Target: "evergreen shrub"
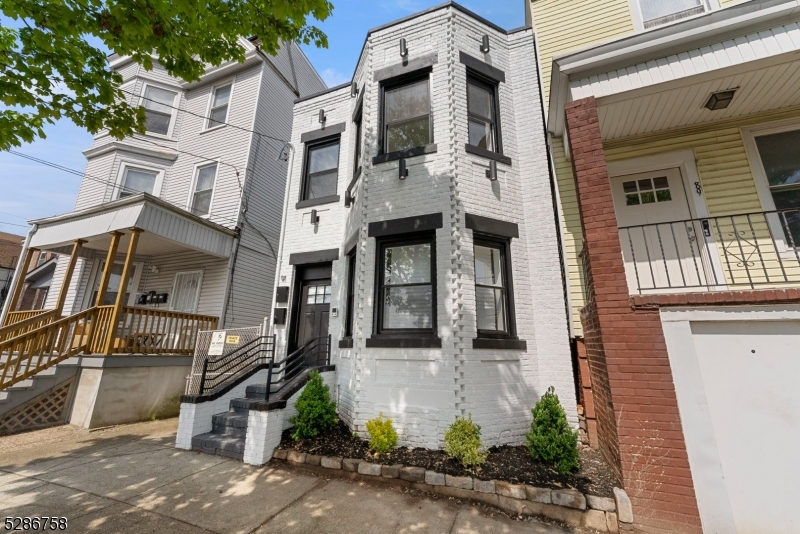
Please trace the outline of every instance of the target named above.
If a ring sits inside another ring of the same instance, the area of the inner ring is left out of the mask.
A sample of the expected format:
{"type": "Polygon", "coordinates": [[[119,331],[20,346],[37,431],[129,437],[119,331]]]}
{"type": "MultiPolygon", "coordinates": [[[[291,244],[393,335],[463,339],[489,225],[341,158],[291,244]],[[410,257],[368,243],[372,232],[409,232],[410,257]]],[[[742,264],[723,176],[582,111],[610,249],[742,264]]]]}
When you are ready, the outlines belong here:
{"type": "Polygon", "coordinates": [[[579,452],[577,447],[578,435],[577,430],[573,431],[568,425],[565,413],[552,385],[532,410],[533,418],[530,432],[526,437],[531,456],[535,460],[552,465],[562,474],[568,474],[580,469],[579,452]]]}
{"type": "Polygon", "coordinates": [[[313,438],[330,430],[337,424],[338,418],[336,414],[336,403],[331,400],[328,386],[324,384],[321,375],[316,371],[312,371],[304,390],[300,395],[296,403],[297,414],[290,421],[294,426],[291,436],[294,440],[313,438]]]}
{"type": "Polygon", "coordinates": [[[398,435],[394,428],[392,419],[384,419],[381,412],[378,417],[371,420],[367,421],[366,426],[370,436],[369,447],[372,451],[379,453],[386,452],[395,447],[398,441],[398,435]]]}
{"type": "Polygon", "coordinates": [[[473,422],[470,414],[469,418],[458,417],[444,435],[445,445],[444,450],[450,457],[458,461],[465,467],[479,466],[485,462],[488,452],[483,448],[480,436],[481,432],[480,426],[473,422]]]}

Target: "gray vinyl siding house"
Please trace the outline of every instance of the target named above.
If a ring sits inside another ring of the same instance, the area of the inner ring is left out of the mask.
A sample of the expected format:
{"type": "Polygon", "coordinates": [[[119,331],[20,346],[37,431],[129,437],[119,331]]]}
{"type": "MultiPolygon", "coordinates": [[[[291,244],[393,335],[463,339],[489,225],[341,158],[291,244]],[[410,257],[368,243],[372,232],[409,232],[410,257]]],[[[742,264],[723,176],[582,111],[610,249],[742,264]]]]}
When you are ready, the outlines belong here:
{"type": "MultiPolygon", "coordinates": [[[[274,57],[259,50],[257,41],[241,39],[247,60],[209,68],[200,81],[189,83],[171,77],[157,62],[149,72],[126,57],[109,56],[109,65],[123,76],[123,89],[131,104],[155,107],[153,130],[118,141],[105,133],[97,135],[91,147],[84,152],[87,159],[86,172],[71,215],[73,220],[89,219],[81,214],[101,206],[114,211],[116,204],[139,192],[136,186],[145,183],[144,192],[171,205],[187,226],[187,240],[167,241],[154,232],[143,232],[136,256],[136,267],[130,287],[130,305],[147,294],[167,294],[167,300],[150,306],[219,317],[221,328],[260,324],[270,309],[287,169],[285,159],[279,156],[291,134],[293,100],[327,88],[296,43],[285,44],[274,57]],[[211,254],[189,243],[190,234],[201,227],[217,232],[227,243],[224,252],[211,254]],[[179,273],[192,273],[185,279],[198,284],[197,295],[175,295],[179,273]],[[213,184],[207,209],[198,209],[196,203],[203,195],[210,176],[213,184]],[[222,124],[213,124],[208,118],[213,112],[222,124]],[[220,105],[228,94],[227,109],[220,105]]],[[[94,291],[106,255],[102,237],[91,237],[83,248],[68,290],[63,315],[70,315],[93,305],[94,291]]],[[[60,260],[54,276],[46,307],[54,308],[68,263],[60,260]]],[[[66,244],[33,235],[32,246],[66,252],[66,244]]],[[[37,224],[41,231],[50,225],[47,219],[37,224]]],[[[121,245],[117,258],[125,256],[121,245]]],[[[73,235],[76,240],[87,236],[73,235]]]]}

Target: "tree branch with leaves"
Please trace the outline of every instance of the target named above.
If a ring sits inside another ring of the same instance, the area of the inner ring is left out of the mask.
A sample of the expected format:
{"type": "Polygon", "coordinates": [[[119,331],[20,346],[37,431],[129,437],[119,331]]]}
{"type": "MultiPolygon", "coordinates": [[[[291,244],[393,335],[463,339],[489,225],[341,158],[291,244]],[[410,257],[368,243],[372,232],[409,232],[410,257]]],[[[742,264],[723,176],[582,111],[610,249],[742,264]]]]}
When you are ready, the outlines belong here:
{"type": "Polygon", "coordinates": [[[326,0],[156,0],[0,0],[0,11],[17,26],[0,23],[0,103],[0,151],[45,137],[44,126],[65,117],[94,134],[103,129],[120,139],[137,132],[144,133],[145,115],[141,107],[130,105],[120,88],[122,76],[109,68],[105,50],[128,57],[147,70],[152,70],[156,60],[170,75],[189,82],[199,80],[207,67],[230,61],[244,62],[245,50],[239,41],[241,37],[256,36],[263,51],[275,55],[283,42],[298,42],[327,48],[327,37],[320,29],[308,23],[309,16],[322,22],[332,13],[333,5],[326,0]]]}

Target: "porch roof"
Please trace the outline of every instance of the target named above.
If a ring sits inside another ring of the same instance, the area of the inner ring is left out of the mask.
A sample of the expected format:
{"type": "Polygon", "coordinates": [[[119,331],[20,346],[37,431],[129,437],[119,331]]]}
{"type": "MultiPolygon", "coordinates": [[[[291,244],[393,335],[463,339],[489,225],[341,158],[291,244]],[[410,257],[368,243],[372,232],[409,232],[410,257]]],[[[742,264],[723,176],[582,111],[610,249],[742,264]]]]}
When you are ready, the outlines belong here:
{"type": "Polygon", "coordinates": [[[30,221],[36,227],[29,246],[34,248],[68,254],[74,241],[79,239],[86,240],[83,249],[107,250],[110,242],[110,233],[116,231],[122,232],[134,228],[144,230],[136,254],[149,255],[187,250],[195,250],[226,259],[231,253],[235,231],[192,214],[152,195],[142,193],[132,196],[66,214],[30,221]]]}
{"type": "Polygon", "coordinates": [[[569,102],[592,96],[596,98],[604,141],[608,140],[742,115],[800,104],[800,93],[793,89],[800,80],[800,24],[800,0],[755,0],[554,58],[547,130],[557,137],[564,133],[564,105],[569,102]],[[703,107],[711,93],[736,88],[734,99],[728,109],[711,111],[703,107]]]}

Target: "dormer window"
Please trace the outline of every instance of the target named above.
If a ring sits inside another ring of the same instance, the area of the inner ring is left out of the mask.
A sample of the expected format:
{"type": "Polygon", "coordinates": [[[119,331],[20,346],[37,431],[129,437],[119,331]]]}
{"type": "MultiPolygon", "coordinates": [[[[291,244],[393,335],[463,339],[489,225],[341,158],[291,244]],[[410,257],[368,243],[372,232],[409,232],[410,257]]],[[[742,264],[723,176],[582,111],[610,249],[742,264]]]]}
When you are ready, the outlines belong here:
{"type": "Polygon", "coordinates": [[[157,87],[151,86],[146,86],[143,94],[142,105],[145,109],[146,121],[146,132],[167,136],[171,134],[174,120],[175,102],[177,92],[171,91],[157,87]]]}
{"type": "Polygon", "coordinates": [[[232,87],[231,83],[219,86],[214,88],[211,100],[206,127],[208,129],[223,125],[227,122],[228,111],[232,87]]]}

